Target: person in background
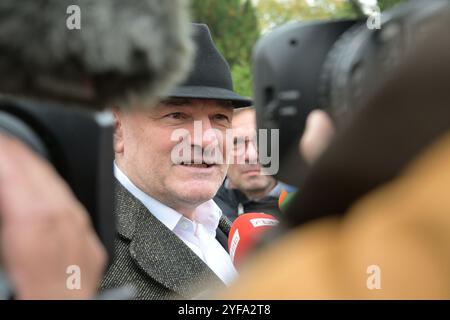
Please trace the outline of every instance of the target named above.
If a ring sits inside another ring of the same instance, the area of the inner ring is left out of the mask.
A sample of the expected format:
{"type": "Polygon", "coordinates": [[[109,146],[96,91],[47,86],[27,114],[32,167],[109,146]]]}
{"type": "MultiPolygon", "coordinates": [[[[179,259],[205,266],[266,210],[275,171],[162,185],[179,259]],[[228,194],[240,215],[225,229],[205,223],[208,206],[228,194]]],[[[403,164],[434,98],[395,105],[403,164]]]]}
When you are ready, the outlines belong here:
{"type": "Polygon", "coordinates": [[[282,216],[279,206],[278,201],[282,192],[294,192],[296,188],[277,180],[272,176],[263,174],[263,169],[258,162],[258,155],[256,133],[256,113],[253,107],[235,109],[232,126],[233,130],[233,149],[235,157],[230,165],[224,185],[220,188],[215,198],[215,200],[229,219],[233,221],[241,214],[251,212],[260,212],[273,215],[278,218],[282,216]]]}

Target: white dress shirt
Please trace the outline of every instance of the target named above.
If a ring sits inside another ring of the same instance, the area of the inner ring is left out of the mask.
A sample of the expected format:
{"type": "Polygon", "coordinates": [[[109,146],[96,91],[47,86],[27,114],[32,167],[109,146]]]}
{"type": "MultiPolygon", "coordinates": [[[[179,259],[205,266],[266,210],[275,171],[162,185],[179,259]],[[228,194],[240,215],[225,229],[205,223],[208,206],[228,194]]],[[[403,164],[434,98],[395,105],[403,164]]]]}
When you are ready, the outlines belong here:
{"type": "Polygon", "coordinates": [[[117,180],[134,196],[160,221],[180,238],[196,255],[202,259],[217,276],[227,285],[238,275],[232,263],[230,256],[216,239],[216,232],[222,212],[221,210],[213,200],[207,201],[196,208],[194,212],[194,222],[181,214],[148,195],[141,190],[122,172],[114,162],[114,174],[117,180]]]}

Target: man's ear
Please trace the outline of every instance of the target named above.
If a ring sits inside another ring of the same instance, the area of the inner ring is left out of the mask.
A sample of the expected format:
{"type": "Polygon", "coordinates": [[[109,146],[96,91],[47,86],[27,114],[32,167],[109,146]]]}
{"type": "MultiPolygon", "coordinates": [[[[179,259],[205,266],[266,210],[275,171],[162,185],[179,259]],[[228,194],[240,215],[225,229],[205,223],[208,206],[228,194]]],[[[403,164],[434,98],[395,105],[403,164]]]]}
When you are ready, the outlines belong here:
{"type": "Polygon", "coordinates": [[[124,144],[123,123],[123,114],[120,110],[116,109],[113,109],[114,123],[114,137],[113,135],[114,141],[113,139],[114,149],[115,153],[123,153],[124,151],[124,144]]]}

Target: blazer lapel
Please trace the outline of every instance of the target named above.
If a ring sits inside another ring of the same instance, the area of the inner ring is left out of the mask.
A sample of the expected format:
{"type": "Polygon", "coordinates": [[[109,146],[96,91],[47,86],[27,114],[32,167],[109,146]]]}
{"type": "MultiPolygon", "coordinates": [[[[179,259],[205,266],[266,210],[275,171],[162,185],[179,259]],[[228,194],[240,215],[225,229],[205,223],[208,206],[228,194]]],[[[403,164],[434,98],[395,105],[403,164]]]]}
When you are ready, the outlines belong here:
{"type": "Polygon", "coordinates": [[[191,297],[213,286],[223,285],[223,283],[205,263],[171,231],[148,211],[143,204],[128,192],[121,184],[117,182],[117,203],[118,229],[121,235],[131,240],[130,247],[130,254],[143,271],[159,283],[185,297],[191,297]]]}

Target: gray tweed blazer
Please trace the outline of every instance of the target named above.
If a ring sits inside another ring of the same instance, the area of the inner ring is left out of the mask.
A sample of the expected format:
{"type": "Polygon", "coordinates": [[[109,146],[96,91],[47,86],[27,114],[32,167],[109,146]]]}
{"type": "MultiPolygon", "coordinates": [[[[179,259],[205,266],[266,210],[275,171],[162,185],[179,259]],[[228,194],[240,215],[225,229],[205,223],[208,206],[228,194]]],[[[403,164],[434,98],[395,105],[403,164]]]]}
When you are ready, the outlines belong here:
{"type": "MultiPolygon", "coordinates": [[[[145,206],[125,189],[120,183],[116,181],[116,199],[115,212],[117,219],[117,237],[115,243],[115,257],[100,285],[100,291],[132,284],[136,292],[135,299],[188,299],[198,297],[204,297],[209,290],[220,288],[225,285],[206,264],[181,240],[171,231],[147,210],[145,206]]],[[[230,226],[230,221],[222,215],[217,232],[217,239],[225,248],[230,226]]]]}

